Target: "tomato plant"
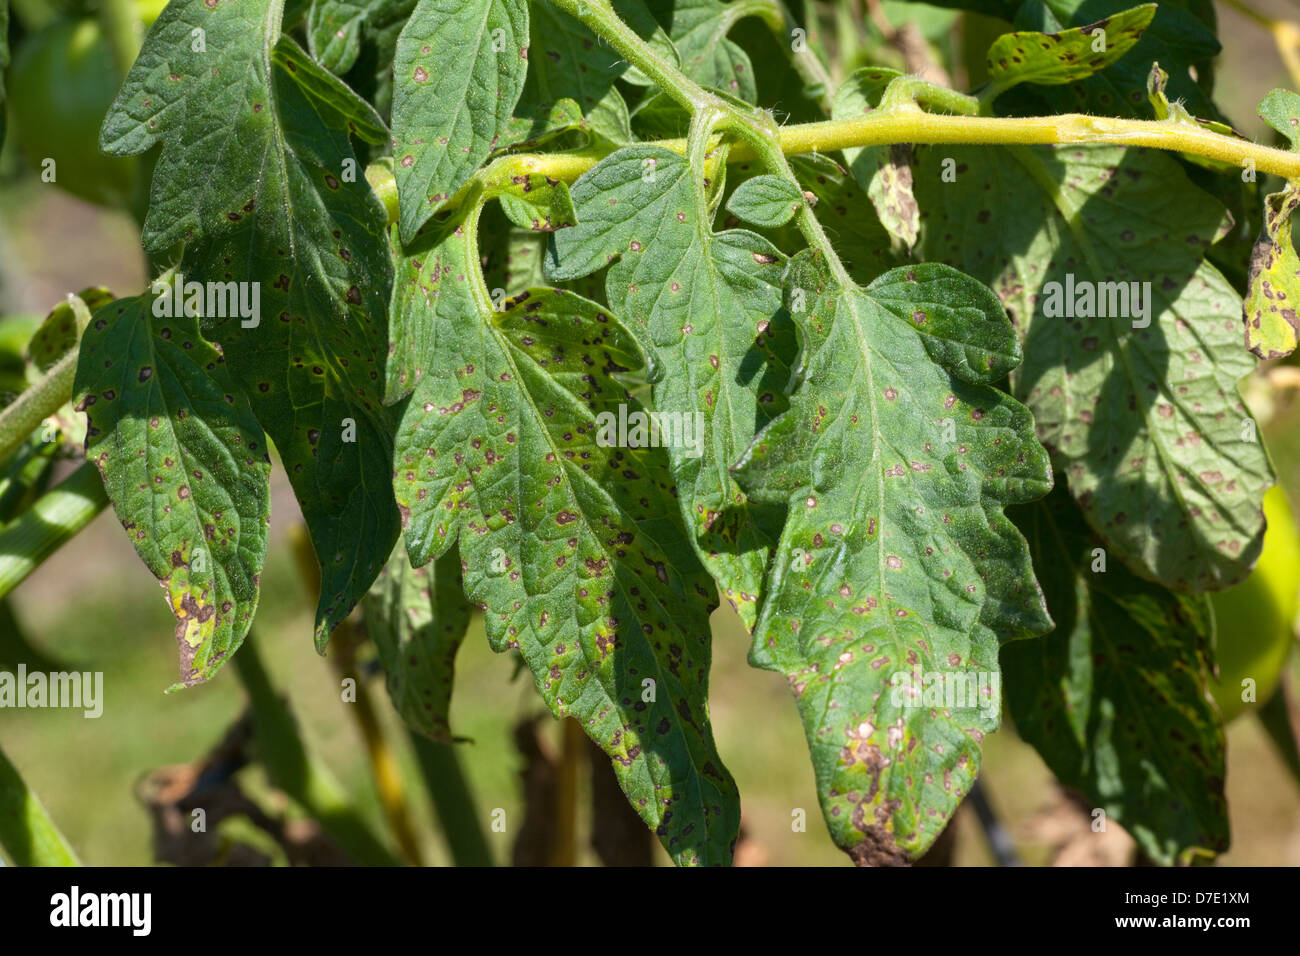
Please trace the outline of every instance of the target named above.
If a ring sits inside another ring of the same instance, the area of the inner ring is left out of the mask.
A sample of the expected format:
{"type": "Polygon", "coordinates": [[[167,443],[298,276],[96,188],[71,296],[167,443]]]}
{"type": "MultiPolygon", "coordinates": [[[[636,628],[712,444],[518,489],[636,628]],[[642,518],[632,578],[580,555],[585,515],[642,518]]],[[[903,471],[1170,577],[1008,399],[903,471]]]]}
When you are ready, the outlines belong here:
{"type": "MultiPolygon", "coordinates": [[[[937,6],[859,4],[730,0],[171,0],[141,38],[122,26],[129,5],[101,0],[94,19],[63,18],[24,37],[8,73],[9,105],[28,157],[58,156],[59,184],[93,200],[122,199],[140,156],[156,156],[141,233],[151,284],[120,298],[89,289],[52,311],[27,350],[30,386],[0,413],[0,449],[15,477],[51,442],[84,454],[86,465],[55,487],[17,496],[4,535],[28,549],[0,570],[1,595],[108,503],[174,613],[182,689],[204,686],[234,660],[270,773],[359,862],[391,859],[300,745],[250,641],[269,552],[272,472],[287,475],[307,530],[299,555],[319,595],[312,640],[356,684],[358,660],[374,653],[395,708],[454,777],[457,735],[449,711],[456,654],[473,621],[529,674],[551,714],[592,740],[634,812],[677,864],[731,864],[740,832],[741,797],[710,724],[711,614],[725,601],[750,636],[749,663],[783,676],[802,722],[828,837],[858,865],[910,864],[928,853],[977,782],[985,739],[1008,717],[1061,783],[1132,835],[1145,858],[1165,865],[1209,859],[1229,848],[1224,721],[1274,699],[1295,632],[1300,542],[1241,380],[1296,350],[1300,275],[1290,216],[1300,201],[1300,94],[1277,88],[1257,108],[1270,144],[1239,135],[1215,98],[1216,14],[1208,0],[938,0],[937,6]]],[[[388,772],[373,718],[362,718],[379,780],[388,772]]],[[[394,841],[406,847],[399,801],[388,802],[394,841]]]]}

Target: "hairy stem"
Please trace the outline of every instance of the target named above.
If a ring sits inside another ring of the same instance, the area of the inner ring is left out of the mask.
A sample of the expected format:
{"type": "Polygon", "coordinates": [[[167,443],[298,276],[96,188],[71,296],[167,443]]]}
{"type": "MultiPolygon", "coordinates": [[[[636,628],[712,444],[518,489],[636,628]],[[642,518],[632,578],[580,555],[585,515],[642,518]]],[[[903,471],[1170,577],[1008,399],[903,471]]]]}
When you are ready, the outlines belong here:
{"type": "MultiPolygon", "coordinates": [[[[916,109],[900,109],[855,118],[785,126],[776,133],[784,156],[825,153],[856,147],[899,144],[1002,145],[1041,145],[1102,144],[1155,148],[1220,160],[1244,167],[1253,162],[1255,170],[1288,179],[1300,179],[1300,153],[1281,150],[1197,127],[1169,122],[1114,118],[1075,114],[1023,118],[936,114],[916,109]]],[[[458,208],[484,182],[528,173],[544,175],[570,183],[595,166],[607,153],[592,150],[573,153],[522,153],[503,156],[488,165],[442,208],[458,208]]],[[[726,162],[750,162],[760,158],[759,150],[743,137],[729,149],[726,162]]],[[[377,190],[387,191],[392,172],[377,165],[366,170],[377,190]]],[[[653,141],[649,144],[686,155],[686,138],[653,141]]],[[[395,221],[396,203],[388,204],[389,222],[395,221]]],[[[0,451],[4,450],[3,416],[0,416],[0,451]]]]}
{"type": "Polygon", "coordinates": [[[65,355],[40,379],[24,391],[9,405],[0,412],[0,459],[8,458],[43,421],[71,399],[79,352],[74,347],[65,355]]]}

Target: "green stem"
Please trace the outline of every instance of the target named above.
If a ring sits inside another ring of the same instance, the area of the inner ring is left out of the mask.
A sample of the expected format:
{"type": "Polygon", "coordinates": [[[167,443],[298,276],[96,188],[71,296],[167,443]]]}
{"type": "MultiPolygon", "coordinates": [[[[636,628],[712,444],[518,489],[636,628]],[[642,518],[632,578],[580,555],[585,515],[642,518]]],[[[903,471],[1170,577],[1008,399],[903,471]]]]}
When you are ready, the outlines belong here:
{"type": "Polygon", "coordinates": [[[0,532],[0,597],[7,595],[52,553],[86,526],[108,503],[100,476],[92,464],[85,463],[59,485],[42,495],[34,504],[0,532]]]}
{"type": "Polygon", "coordinates": [[[717,100],[673,65],[658,57],[630,27],[614,11],[608,0],[549,0],[555,5],[580,21],[659,86],[661,90],[689,111],[717,100]]]}
{"type": "Polygon", "coordinates": [[[494,862],[475,801],[461,765],[455,744],[437,743],[411,730],[410,735],[420,770],[434,806],[435,811],[456,866],[493,866],[494,862]]]}
{"type": "MultiPolygon", "coordinates": [[[[995,145],[1115,145],[1154,148],[1217,159],[1243,167],[1252,160],[1257,171],[1289,179],[1300,179],[1300,153],[1273,148],[1200,128],[1159,121],[1124,119],[1075,114],[1025,118],[932,114],[914,108],[890,112],[880,111],[862,117],[793,125],[780,128],[776,135],[784,156],[827,153],[854,147],[901,144],[995,145]]],[[[537,174],[571,183],[602,160],[606,153],[590,151],[575,153],[522,153],[503,156],[488,165],[444,206],[445,210],[457,208],[484,183],[512,175],[537,174]]],[[[727,163],[759,160],[760,152],[750,142],[735,143],[726,156],[727,163]]],[[[648,143],[684,155],[688,146],[686,138],[656,140],[648,143]]],[[[953,92],[952,104],[965,107],[969,98],[953,92]]],[[[390,223],[397,206],[389,206],[390,223]]]]}
{"type": "Polygon", "coordinates": [[[18,866],[80,866],[79,860],[46,811],[37,796],[26,785],[14,766],[0,749],[0,843],[13,863],[18,866]]]}
{"type": "Polygon", "coordinates": [[[286,793],[313,818],[319,822],[325,830],[354,861],[363,865],[397,866],[401,863],[379,840],[366,822],[350,803],[345,791],[328,767],[307,750],[287,701],[274,690],[260,655],[257,638],[251,631],[234,657],[237,672],[249,696],[255,735],[261,760],[273,785],[286,793]]]}
{"type": "Polygon", "coordinates": [[[79,351],[74,347],[66,354],[37,381],[0,412],[0,460],[8,457],[38,428],[43,420],[58,411],[60,407],[71,399],[79,351]]]}

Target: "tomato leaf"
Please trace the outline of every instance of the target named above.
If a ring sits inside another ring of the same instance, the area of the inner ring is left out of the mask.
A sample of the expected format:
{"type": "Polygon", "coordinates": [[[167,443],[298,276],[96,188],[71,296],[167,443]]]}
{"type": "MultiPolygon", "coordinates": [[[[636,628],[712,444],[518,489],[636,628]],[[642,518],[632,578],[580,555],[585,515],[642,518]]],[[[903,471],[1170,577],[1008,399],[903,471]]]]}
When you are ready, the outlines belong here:
{"type": "Polygon", "coordinates": [[[646,5],[664,27],[679,55],[683,72],[697,83],[724,91],[747,102],[754,102],[757,94],[754,70],[747,52],[726,36],[739,17],[746,14],[739,3],[720,0],[652,0],[646,5]]]}
{"type": "Polygon", "coordinates": [[[484,609],[488,637],[495,651],[518,649],[555,716],[572,715],[611,758],[625,794],[674,859],[682,863],[728,863],[739,825],[737,789],[714,748],[706,704],[710,653],[708,616],[716,596],[684,533],[665,457],[658,448],[619,446],[616,422],[645,412],[628,390],[644,372],[645,359],[635,340],[604,307],[557,289],[532,289],[494,309],[478,271],[475,209],[424,238],[400,259],[393,307],[396,324],[422,344],[409,380],[414,389],[398,432],[394,479],[411,563],[419,567],[460,541],[466,595],[484,609]]]}
{"type": "MultiPolygon", "coordinates": [[[[1300,202],[1300,180],[1288,182],[1284,189],[1266,197],[1263,227],[1252,251],[1244,313],[1247,347],[1263,359],[1275,359],[1285,357],[1295,350],[1300,332],[1300,319],[1296,316],[1300,305],[1300,259],[1294,247],[1292,213],[1300,202]]],[[[1259,105],[1259,115],[1275,129],[1291,141],[1293,151],[1300,151],[1300,95],[1282,90],[1273,90],[1259,105]]]]}
{"type": "Polygon", "coordinates": [[[220,351],[204,340],[193,317],[155,317],[151,295],[113,301],[95,313],[83,337],[75,385],[77,409],[87,414],[87,458],[98,467],[117,514],[140,558],[166,589],[176,624],[182,687],[208,680],[244,641],[258,601],[258,581],[267,550],[270,504],[269,481],[270,465],[265,437],[243,393],[232,383],[220,351]]]}
{"type": "Polygon", "coordinates": [[[728,211],[753,224],[761,227],[774,228],[788,223],[805,200],[802,190],[792,180],[772,175],[761,175],[745,181],[733,192],[726,204],[728,211]]]}
{"type": "Polygon", "coordinates": [[[836,281],[818,256],[804,251],[792,263],[786,294],[803,338],[805,369],[788,411],[760,433],[735,471],[751,498],[787,503],[790,514],[771,565],[750,662],[785,675],[796,697],[812,757],[824,816],[837,844],[861,863],[894,863],[919,858],[938,835],[976,777],[982,737],[997,727],[1000,700],[998,642],[1050,629],[1024,541],[1001,509],[1043,495],[1052,486],[1046,452],[1035,441],[1028,409],[991,387],[1020,361],[1020,347],[1000,304],[986,287],[944,265],[928,264],[893,269],[865,288],[836,281]],[[904,688],[929,688],[933,674],[970,684],[967,705],[935,708],[931,699],[910,699],[904,688]]]}
{"type": "Polygon", "coordinates": [[[394,67],[393,138],[402,241],[410,242],[418,230],[479,168],[505,132],[525,84],[529,39],[528,5],[522,0],[420,0],[399,36],[394,67]]]}
{"type": "Polygon", "coordinates": [[[1124,826],[1150,858],[1163,865],[1184,864],[1228,849],[1229,832],[1225,794],[1225,738],[1210,693],[1213,628],[1206,596],[1182,596],[1098,561],[1102,545],[1062,486],[1050,498],[1015,512],[1016,521],[1029,542],[1036,566],[1056,571],[1042,578],[1049,609],[1058,627],[1043,639],[1011,643],[1001,650],[1007,678],[1007,701],[1018,733],[1036,748],[1062,784],[1080,790],[1092,806],[1104,810],[1107,818],[1124,826]]]}
{"type": "Polygon", "coordinates": [[[662,375],[654,385],[654,405],[661,412],[696,417],[695,441],[675,443],[668,448],[684,516],[698,552],[746,623],[752,624],[769,553],[779,531],[779,516],[751,512],[728,469],[746,450],[756,431],[785,409],[795,350],[792,324],[781,308],[782,254],[763,237],[743,229],[714,233],[703,186],[684,158],[661,147],[645,145],[618,150],[579,179],[571,190],[579,224],[555,234],[546,269],[551,280],[575,279],[609,265],[605,294],[614,313],[631,317],[633,334],[661,361],[662,375]]]}
{"type": "Polygon", "coordinates": [[[386,345],[386,309],[393,271],[385,240],[385,212],[364,178],[349,142],[350,132],[373,142],[385,139],[383,123],[372,109],[287,37],[279,37],[271,5],[225,3],[210,7],[200,0],[170,3],[156,22],[103,125],[100,144],[112,153],[138,153],[162,142],[143,236],[147,248],[160,251],[184,240],[181,275],[206,287],[203,333],[222,345],[231,371],[281,455],[323,568],[315,635],[318,647],[364,594],[387,559],[399,531],[388,466],[395,416],[381,405],[386,345]],[[213,283],[258,313],[232,316],[229,300],[212,315],[213,283]]]}
{"type": "Polygon", "coordinates": [[[1181,592],[1225,588],[1247,575],[1262,545],[1263,523],[1260,502],[1272,476],[1252,418],[1237,393],[1237,383],[1256,363],[1241,347],[1238,294],[1203,256],[1229,225],[1223,208],[1189,182],[1176,160],[1153,151],[1084,147],[1011,148],[999,153],[955,147],[923,150],[917,197],[928,219],[921,246],[927,258],[948,263],[987,283],[999,294],[1024,340],[1026,360],[1013,377],[1014,393],[1032,408],[1039,433],[1091,524],[1133,571],[1181,592]],[[957,182],[943,182],[943,165],[950,160],[957,182]]]}
{"type": "Polygon", "coordinates": [[[995,95],[1022,83],[1056,86],[1082,80],[1118,61],[1137,43],[1155,15],[1157,4],[1150,3],[1121,12],[1094,23],[1050,33],[1020,31],[1000,36],[990,47],[987,56],[989,80],[995,95]]]}

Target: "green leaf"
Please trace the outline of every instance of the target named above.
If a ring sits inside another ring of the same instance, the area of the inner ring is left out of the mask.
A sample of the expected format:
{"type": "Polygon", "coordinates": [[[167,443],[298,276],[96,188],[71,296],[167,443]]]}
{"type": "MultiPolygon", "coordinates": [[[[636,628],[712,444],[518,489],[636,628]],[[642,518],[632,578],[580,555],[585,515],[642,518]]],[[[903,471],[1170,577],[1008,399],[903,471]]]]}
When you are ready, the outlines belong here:
{"type": "Polygon", "coordinates": [[[462,591],[460,557],[452,548],[430,565],[413,569],[408,560],[405,547],[400,542],[363,603],[366,631],[373,640],[387,675],[387,688],[394,707],[410,728],[438,742],[450,743],[453,739],[449,725],[449,711],[454,675],[455,657],[465,635],[473,612],[462,591]]]}
{"type": "Polygon", "coordinates": [[[338,75],[346,73],[356,61],[360,51],[362,28],[371,7],[383,0],[313,0],[309,13],[307,33],[309,48],[314,58],[328,70],[338,75]]]}
{"type": "Polygon", "coordinates": [[[537,232],[549,232],[575,225],[576,217],[568,185],[563,181],[552,179],[542,174],[522,174],[512,177],[510,182],[502,185],[498,191],[497,197],[506,216],[517,226],[537,232]]]}
{"type": "MultiPolygon", "coordinates": [[[[1055,111],[1138,117],[1147,117],[1146,82],[1152,62],[1163,63],[1169,74],[1170,94],[1194,115],[1220,121],[1224,119],[1210,98],[1210,61],[1221,51],[1212,26],[1196,13],[1162,1],[1138,42],[1119,60],[1097,74],[1062,85],[1038,87],[1037,91],[1055,111]],[[1197,67],[1199,79],[1192,78],[1191,67],[1197,67]]],[[[1032,0],[1021,7],[1015,19],[1016,26],[1049,33],[1090,24],[1102,18],[1116,19],[1131,7],[1131,0],[1032,0]]]]}
{"type": "Polygon", "coordinates": [[[112,293],[105,287],[95,286],[83,289],[75,295],[71,295],[52,309],[32,336],[27,349],[28,357],[41,372],[48,372],[66,353],[77,345],[93,314],[114,300],[112,293]]]}
{"type": "MultiPolygon", "coordinates": [[[[1275,359],[1287,356],[1295,350],[1300,332],[1300,321],[1297,317],[1300,300],[1300,259],[1294,247],[1291,214],[1300,202],[1300,181],[1289,181],[1283,190],[1266,196],[1263,227],[1252,251],[1244,311],[1247,347],[1263,359],[1275,359]]],[[[1292,143],[1292,149],[1300,152],[1300,95],[1283,90],[1273,90],[1259,105],[1259,115],[1292,143]]]]}
{"type": "Polygon", "coordinates": [[[1237,392],[1237,383],[1256,363],[1241,347],[1238,295],[1203,255],[1229,226],[1223,207],[1191,184],[1176,160],[1154,151],[1078,146],[985,150],[949,147],[923,150],[916,181],[926,225],[921,247],[927,259],[951,263],[997,291],[1024,340],[1026,361],[1013,377],[1014,393],[1033,410],[1038,432],[1094,529],[1135,572],[1179,591],[1225,588],[1246,576],[1261,548],[1263,525],[1260,500],[1272,477],[1253,422],[1237,392]],[[952,160],[956,183],[942,181],[944,161],[952,160]]]}
{"type": "Polygon", "coordinates": [[[398,39],[394,70],[393,134],[402,241],[410,242],[418,230],[481,166],[504,133],[523,90],[528,63],[529,13],[525,0],[420,0],[398,39]]]}
{"type": "Polygon", "coordinates": [[[1066,84],[1089,77],[1119,60],[1137,43],[1156,13],[1156,4],[1148,3],[1087,25],[1050,33],[1019,31],[1001,36],[991,46],[986,56],[992,97],[1023,82],[1053,86],[1066,84]]]}
{"type": "Polygon", "coordinates": [[[467,598],[484,608],[488,637],[495,651],[519,650],[555,716],[573,716],[610,757],[629,801],[679,863],[728,863],[740,820],[736,789],[713,744],[706,703],[710,653],[708,616],[716,596],[684,533],[665,457],[660,449],[622,445],[608,423],[643,411],[628,390],[644,372],[645,358],[633,338],[602,306],[556,289],[533,289],[494,308],[478,273],[474,209],[466,219],[448,223],[399,260],[394,306],[395,323],[422,344],[409,382],[415,386],[398,433],[394,479],[412,565],[423,565],[459,540],[467,598]]]}
{"type": "Polygon", "coordinates": [[[1126,573],[1122,567],[1098,565],[1102,542],[1094,536],[1062,486],[1049,498],[1014,514],[1029,543],[1036,567],[1054,570],[1042,580],[1049,608],[1058,628],[1043,639],[1011,643],[1002,649],[1008,705],[1019,735],[1034,746],[1063,785],[1081,790],[1088,802],[1128,830],[1148,856],[1160,864],[1186,863],[1226,850],[1230,838],[1224,791],[1226,740],[1210,694],[1213,627],[1207,597],[1184,597],[1126,573]]]}
{"type": "Polygon", "coordinates": [[[727,210],[740,218],[760,227],[775,228],[789,222],[805,199],[802,191],[797,184],[786,178],[768,174],[754,177],[743,182],[732,194],[726,204],[727,210]]]}
{"type": "Polygon", "coordinates": [[[575,101],[593,129],[607,140],[622,145],[632,140],[627,104],[614,84],[627,70],[627,63],[608,46],[596,40],[587,28],[547,0],[533,1],[529,6],[531,40],[529,48],[528,73],[515,113],[530,124],[521,136],[533,137],[550,128],[549,119],[553,105],[564,98],[575,101]]]}
{"type": "Polygon", "coordinates": [[[250,627],[258,598],[258,581],[268,546],[270,461],[264,435],[242,391],[232,382],[221,353],[203,339],[194,317],[156,317],[157,303],[170,301],[170,287],[159,301],[147,295],[113,302],[96,312],[83,337],[75,385],[77,409],[87,415],[87,458],[98,467],[118,517],[142,561],[165,588],[176,623],[175,635],[180,653],[181,687],[208,680],[241,644],[250,627]]]}
{"type": "Polygon", "coordinates": [[[1275,89],[1265,96],[1258,108],[1258,115],[1292,143],[1292,149],[1300,149],[1300,94],[1281,89],[1275,89]]]}
{"type": "Polygon", "coordinates": [[[682,72],[699,84],[724,91],[749,103],[754,103],[756,96],[756,84],[753,66],[746,51],[726,37],[739,18],[754,10],[745,10],[741,3],[721,0],[651,0],[647,6],[667,31],[680,57],[682,72]]]}
{"type": "Polygon", "coordinates": [[[645,348],[661,360],[662,376],[654,384],[654,404],[658,411],[697,416],[698,441],[668,447],[684,519],[702,559],[747,624],[753,623],[770,550],[779,532],[780,515],[751,511],[728,469],[746,450],[755,432],[786,408],[795,350],[792,324],[781,308],[782,255],[766,239],[744,229],[713,232],[702,187],[684,157],[653,145],[620,149],[582,176],[571,188],[579,225],[556,233],[548,254],[547,273],[552,280],[574,279],[607,266],[606,297],[614,312],[634,319],[633,331],[645,348]]]}
{"type": "Polygon", "coordinates": [[[804,349],[803,381],[787,412],[761,433],[735,471],[751,498],[788,503],[789,515],[771,569],[751,651],[751,663],[784,674],[796,697],[812,756],[824,816],[837,844],[861,864],[901,862],[921,856],[943,828],[977,775],[982,737],[997,727],[1000,689],[998,641],[1043,632],[1050,627],[1024,541],[1001,509],[1045,494],[1052,484],[1046,453],[1036,442],[1029,410],[993,387],[1020,359],[1019,344],[997,300],[986,287],[944,265],[922,264],[891,270],[866,288],[836,282],[816,255],[805,251],[792,262],[786,297],[800,325],[804,349]],[[926,673],[971,681],[968,706],[935,707],[930,699],[909,700],[906,687],[930,688],[926,673]]]}
{"type": "Polygon", "coordinates": [[[235,284],[241,302],[258,302],[257,316],[234,318],[227,307],[203,318],[204,335],[221,343],[231,371],[280,453],[322,564],[322,587],[315,632],[318,646],[363,595],[388,558],[399,530],[389,468],[395,415],[381,405],[386,346],[386,309],[393,268],[385,243],[385,214],[352,150],[348,134],[383,140],[383,124],[370,108],[287,37],[281,37],[268,5],[222,3],[210,8],[201,0],[171,3],[155,23],[101,130],[101,143],[109,153],[137,153],[162,142],[143,236],[147,247],[160,252],[180,240],[187,242],[179,269],[189,282],[235,284]]]}

